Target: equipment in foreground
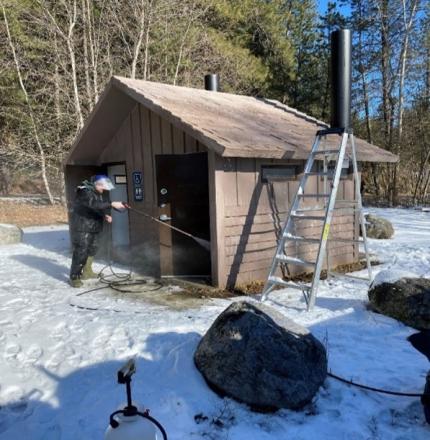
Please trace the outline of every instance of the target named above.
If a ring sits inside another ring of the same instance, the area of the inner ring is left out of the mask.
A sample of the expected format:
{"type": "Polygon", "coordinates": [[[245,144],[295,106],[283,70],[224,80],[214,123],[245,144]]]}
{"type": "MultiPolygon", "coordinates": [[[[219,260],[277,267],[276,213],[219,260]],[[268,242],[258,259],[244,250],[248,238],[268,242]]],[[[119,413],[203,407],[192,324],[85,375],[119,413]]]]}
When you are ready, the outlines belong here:
{"type": "MultiPolygon", "coordinates": [[[[278,244],[262,294],[261,300],[264,301],[276,286],[301,290],[309,311],[314,306],[328,242],[364,243],[369,283],[372,279],[372,274],[367,243],[365,223],[362,205],[355,143],[353,133],[350,127],[351,63],[351,35],[349,30],[340,30],[332,33],[332,109],[331,128],[318,131],[309,156],[296,194],[291,205],[288,217],[282,229],[278,244]],[[362,240],[329,237],[331,222],[335,208],[358,215],[362,233],[362,240]],[[342,170],[345,160],[348,168],[351,160],[355,187],[355,200],[336,200],[342,170]],[[299,266],[313,269],[313,276],[311,284],[288,281],[277,275],[278,271],[282,273],[285,267],[289,273],[290,266],[299,266]],[[316,259],[312,261],[298,256],[304,245],[318,245],[316,259]],[[305,189],[310,176],[315,176],[322,179],[324,191],[320,192],[305,189]],[[338,135],[341,139],[337,149],[320,148],[329,135],[338,135]],[[307,231],[314,229],[308,227],[311,220],[321,224],[320,237],[306,236],[306,233],[298,230],[307,231]],[[307,204],[309,200],[314,202],[312,207],[307,204]],[[349,142],[350,150],[346,151],[349,142]]],[[[330,275],[329,259],[327,253],[327,274],[330,275]]]]}
{"type": "MultiPolygon", "coordinates": [[[[407,338],[413,347],[425,356],[430,362],[430,330],[427,329],[413,334],[407,338]]],[[[423,395],[421,398],[421,402],[424,408],[424,412],[427,423],[430,424],[430,369],[426,376],[426,381],[423,395]]]]}
{"type": "Polygon", "coordinates": [[[131,379],[136,371],[135,361],[131,358],[118,372],[118,384],[126,384],[127,402],[127,406],[120,410],[115,411],[110,416],[109,425],[105,434],[105,440],[156,440],[161,439],[156,432],[156,427],[161,432],[163,440],[167,440],[167,435],[161,424],[155,419],[149,415],[149,408],[142,412],[132,403],[131,390],[131,379]]]}

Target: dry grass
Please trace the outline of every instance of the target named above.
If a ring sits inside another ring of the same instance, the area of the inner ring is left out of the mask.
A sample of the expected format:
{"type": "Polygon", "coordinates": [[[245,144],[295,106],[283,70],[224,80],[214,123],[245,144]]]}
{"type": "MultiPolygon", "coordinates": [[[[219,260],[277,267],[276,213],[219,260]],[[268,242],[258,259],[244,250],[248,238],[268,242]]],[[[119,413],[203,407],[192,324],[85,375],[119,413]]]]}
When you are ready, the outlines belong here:
{"type": "Polygon", "coordinates": [[[66,208],[59,204],[53,205],[48,205],[29,203],[22,201],[18,202],[14,201],[10,201],[0,200],[0,223],[14,224],[20,227],[35,226],[49,225],[61,223],[67,223],[67,213],[66,208]]]}

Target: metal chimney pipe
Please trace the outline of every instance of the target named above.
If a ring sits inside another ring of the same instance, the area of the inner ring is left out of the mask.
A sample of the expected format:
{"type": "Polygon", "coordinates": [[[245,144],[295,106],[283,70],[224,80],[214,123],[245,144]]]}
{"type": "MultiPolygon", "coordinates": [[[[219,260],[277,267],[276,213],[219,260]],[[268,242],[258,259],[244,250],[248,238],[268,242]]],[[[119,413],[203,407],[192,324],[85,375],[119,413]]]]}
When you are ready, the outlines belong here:
{"type": "Polygon", "coordinates": [[[215,92],[219,91],[219,78],[218,74],[209,74],[205,75],[204,80],[205,90],[211,91],[215,91],[215,92]]]}
{"type": "Polygon", "coordinates": [[[332,32],[331,37],[331,128],[349,129],[351,124],[351,51],[352,53],[351,32],[349,29],[343,29],[332,32]]]}

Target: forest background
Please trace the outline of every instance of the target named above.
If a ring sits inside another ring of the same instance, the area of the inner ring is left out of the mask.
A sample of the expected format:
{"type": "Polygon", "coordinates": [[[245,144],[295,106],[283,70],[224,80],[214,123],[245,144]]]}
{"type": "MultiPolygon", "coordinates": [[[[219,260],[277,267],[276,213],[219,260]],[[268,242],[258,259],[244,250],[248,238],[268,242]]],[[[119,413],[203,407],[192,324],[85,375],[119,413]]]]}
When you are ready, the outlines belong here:
{"type": "Polygon", "coordinates": [[[392,165],[366,165],[363,172],[366,193],[375,200],[390,203],[429,203],[430,178],[430,2],[426,0],[350,0],[320,4],[312,0],[0,0],[0,193],[7,194],[19,191],[32,191],[46,194],[51,201],[63,194],[62,161],[109,78],[118,75],[185,86],[201,87],[205,73],[219,73],[223,91],[273,98],[325,121],[329,120],[330,102],[329,60],[330,32],[341,27],[353,29],[353,125],[357,135],[400,156],[399,164],[392,165]]]}

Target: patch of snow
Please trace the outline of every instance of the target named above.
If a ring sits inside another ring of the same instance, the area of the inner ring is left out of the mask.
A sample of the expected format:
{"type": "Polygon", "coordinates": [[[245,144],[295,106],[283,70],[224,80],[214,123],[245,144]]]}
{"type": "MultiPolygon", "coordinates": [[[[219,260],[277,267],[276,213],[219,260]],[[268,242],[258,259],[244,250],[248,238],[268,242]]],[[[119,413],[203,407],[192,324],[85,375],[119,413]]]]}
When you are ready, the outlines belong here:
{"type": "MultiPolygon", "coordinates": [[[[125,401],[124,387],[116,384],[116,372],[125,360],[136,357],[137,373],[132,384],[136,403],[151,408],[151,414],[165,426],[171,440],[249,440],[314,440],[344,439],[427,440],[430,435],[430,427],[426,425],[419,399],[380,395],[350,387],[328,378],[311,405],[299,412],[285,410],[270,414],[253,413],[244,405],[218,396],[210,390],[194,366],[193,354],[201,337],[219,314],[232,302],[228,299],[213,299],[191,309],[179,310],[125,297],[104,295],[102,291],[76,297],[83,289],[72,289],[67,282],[70,260],[68,230],[65,226],[25,228],[24,243],[0,247],[0,440],[102,440],[109,414],[125,401]],[[70,301],[84,306],[101,304],[103,310],[86,310],[69,306],[70,301]]],[[[321,281],[315,309],[307,313],[301,293],[290,289],[272,292],[267,303],[291,319],[307,327],[327,346],[330,369],[335,373],[369,385],[399,391],[422,392],[429,362],[405,340],[414,330],[394,320],[371,312],[366,307],[368,285],[362,281],[346,279],[321,281]]],[[[428,213],[403,209],[373,209],[369,211],[389,219],[397,232],[393,240],[369,240],[370,248],[383,264],[373,267],[375,272],[388,269],[426,276],[430,269],[430,224],[428,213]]],[[[354,274],[364,276],[365,270],[354,274]]]]}
{"type": "Polygon", "coordinates": [[[9,229],[14,229],[14,231],[18,227],[12,224],[0,223],[0,228],[9,229]]]}
{"type": "Polygon", "coordinates": [[[372,288],[382,284],[387,283],[393,283],[403,278],[419,278],[419,276],[411,272],[398,269],[387,269],[379,272],[375,277],[372,283],[372,288]]]}
{"type": "Polygon", "coordinates": [[[182,287],[175,285],[170,285],[166,287],[166,290],[171,293],[182,292],[184,289],[182,287]]]}

